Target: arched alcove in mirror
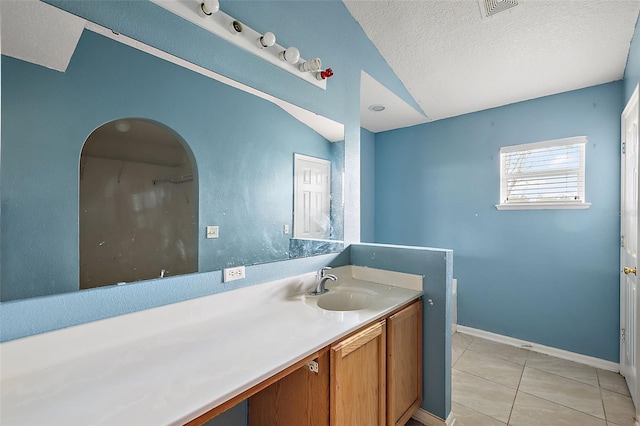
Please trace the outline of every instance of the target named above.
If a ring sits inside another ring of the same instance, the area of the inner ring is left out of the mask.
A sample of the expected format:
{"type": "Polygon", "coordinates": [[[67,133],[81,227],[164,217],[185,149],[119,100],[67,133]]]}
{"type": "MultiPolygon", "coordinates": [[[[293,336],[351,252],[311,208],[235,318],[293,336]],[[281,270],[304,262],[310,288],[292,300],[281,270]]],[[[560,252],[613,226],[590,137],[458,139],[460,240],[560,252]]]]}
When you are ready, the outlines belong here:
{"type": "Polygon", "coordinates": [[[81,152],[79,176],[79,220],[80,290],[114,284],[188,273],[197,271],[198,185],[195,161],[186,142],[174,131],[161,123],[137,118],[121,118],[107,123],[95,129],[87,139],[81,152]]]}

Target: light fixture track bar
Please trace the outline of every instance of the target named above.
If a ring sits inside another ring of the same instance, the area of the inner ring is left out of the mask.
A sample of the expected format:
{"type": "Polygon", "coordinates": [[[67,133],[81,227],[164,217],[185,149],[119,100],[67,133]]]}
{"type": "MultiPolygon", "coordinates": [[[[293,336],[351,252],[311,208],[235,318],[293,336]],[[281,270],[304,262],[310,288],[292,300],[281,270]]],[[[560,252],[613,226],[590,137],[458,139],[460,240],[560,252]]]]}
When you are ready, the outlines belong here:
{"type": "Polygon", "coordinates": [[[326,79],[317,80],[315,72],[300,71],[297,65],[306,61],[301,58],[295,65],[281,59],[279,55],[286,48],[276,43],[271,46],[259,48],[257,44],[262,34],[241,23],[241,33],[233,29],[233,23],[239,21],[221,11],[217,11],[209,16],[203,17],[199,12],[201,1],[197,0],[149,0],[161,7],[247,51],[313,85],[326,91],[326,79]]]}
{"type": "Polygon", "coordinates": [[[278,106],[306,125],[313,129],[331,142],[336,142],[344,139],[344,125],[302,108],[296,105],[275,97],[275,96],[251,87],[193,63],[185,60],[139,41],[92,22],[87,21],[85,28],[91,31],[128,46],[202,75],[270,102],[278,106]]]}

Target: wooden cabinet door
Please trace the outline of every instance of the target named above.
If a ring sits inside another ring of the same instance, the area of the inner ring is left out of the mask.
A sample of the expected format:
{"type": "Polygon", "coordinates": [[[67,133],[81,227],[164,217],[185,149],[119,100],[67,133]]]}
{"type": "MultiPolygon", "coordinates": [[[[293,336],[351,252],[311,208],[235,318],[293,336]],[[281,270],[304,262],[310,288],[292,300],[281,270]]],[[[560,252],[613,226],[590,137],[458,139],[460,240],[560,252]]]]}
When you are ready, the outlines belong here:
{"type": "Polygon", "coordinates": [[[386,376],[385,372],[386,364],[386,330],[385,322],[381,321],[372,325],[338,343],[331,346],[330,355],[331,385],[330,400],[331,411],[330,420],[331,426],[383,426],[385,422],[386,390],[386,376]]]}
{"type": "Polygon", "coordinates": [[[248,426],[329,426],[329,350],[324,350],[317,359],[318,365],[318,373],[312,372],[306,367],[302,367],[249,398],[248,421],[248,426]]]}
{"type": "Polygon", "coordinates": [[[422,301],[420,300],[391,316],[387,320],[387,406],[388,426],[404,425],[420,405],[422,400],[422,301]]]}

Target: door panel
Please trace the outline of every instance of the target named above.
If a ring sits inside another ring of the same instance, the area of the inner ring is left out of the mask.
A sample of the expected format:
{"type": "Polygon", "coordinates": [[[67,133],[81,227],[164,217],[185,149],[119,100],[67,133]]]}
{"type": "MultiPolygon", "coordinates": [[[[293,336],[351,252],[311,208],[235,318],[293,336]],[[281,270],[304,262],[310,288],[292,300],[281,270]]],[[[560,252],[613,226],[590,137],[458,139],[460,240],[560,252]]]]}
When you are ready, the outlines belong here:
{"type": "Polygon", "coordinates": [[[330,239],[330,175],[331,161],[295,154],[294,211],[294,238],[307,238],[330,239]]]}
{"type": "Polygon", "coordinates": [[[638,92],[637,88],[622,115],[622,133],[621,186],[621,241],[620,306],[620,367],[621,373],[625,378],[636,407],[638,407],[638,361],[637,350],[638,334],[637,317],[638,295],[638,280],[637,276],[638,258],[637,248],[638,242],[638,176],[639,146],[638,125],[639,121],[638,92]]]}
{"type": "Polygon", "coordinates": [[[330,426],[385,426],[386,390],[386,364],[385,360],[386,344],[386,326],[384,321],[375,324],[331,347],[330,367],[331,373],[330,377],[331,389],[330,395],[331,405],[330,426]]]}
{"type": "Polygon", "coordinates": [[[417,301],[387,319],[387,426],[402,426],[409,420],[422,401],[422,301],[417,301]]]}
{"type": "Polygon", "coordinates": [[[329,350],[324,350],[316,360],[318,364],[318,372],[312,372],[306,366],[302,367],[271,385],[249,399],[248,420],[248,426],[294,426],[298,425],[313,426],[329,426],[329,350]]]}

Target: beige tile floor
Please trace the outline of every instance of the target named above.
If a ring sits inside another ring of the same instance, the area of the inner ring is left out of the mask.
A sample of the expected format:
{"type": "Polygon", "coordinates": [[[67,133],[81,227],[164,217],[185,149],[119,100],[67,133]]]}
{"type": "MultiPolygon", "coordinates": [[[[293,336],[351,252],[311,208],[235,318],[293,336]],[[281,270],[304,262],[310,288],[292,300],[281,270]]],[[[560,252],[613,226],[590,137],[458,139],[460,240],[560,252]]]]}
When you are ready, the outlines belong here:
{"type": "Polygon", "coordinates": [[[459,333],[453,335],[452,362],[452,412],[456,419],[456,426],[498,426],[503,425],[526,426],[634,426],[634,408],[624,378],[618,374],[577,363],[459,333]]]}

